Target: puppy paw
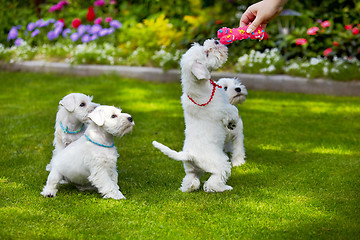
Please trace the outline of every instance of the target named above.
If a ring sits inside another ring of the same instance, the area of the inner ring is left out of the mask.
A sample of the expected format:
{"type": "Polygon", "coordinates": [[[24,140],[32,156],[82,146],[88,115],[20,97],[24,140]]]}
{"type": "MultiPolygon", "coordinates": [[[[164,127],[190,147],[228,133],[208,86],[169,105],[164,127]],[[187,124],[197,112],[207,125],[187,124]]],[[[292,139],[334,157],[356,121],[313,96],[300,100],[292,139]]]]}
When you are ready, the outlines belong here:
{"type": "Polygon", "coordinates": [[[56,189],[52,190],[44,188],[42,192],[41,191],[41,195],[44,195],[42,196],[52,198],[56,196],[57,191],[56,189]]]}
{"type": "Polygon", "coordinates": [[[124,195],[119,191],[118,192],[110,193],[109,193],[106,194],[102,197],[106,199],[107,198],[111,198],[116,200],[125,199],[126,199],[124,195]]]}
{"type": "Polygon", "coordinates": [[[228,129],[230,130],[234,130],[236,127],[236,123],[234,122],[229,122],[227,126],[228,129]]]}
{"type": "Polygon", "coordinates": [[[216,184],[212,185],[207,182],[206,181],[203,187],[205,192],[220,192],[229,191],[233,189],[231,186],[223,184],[216,184]]]}
{"type": "Polygon", "coordinates": [[[245,164],[246,160],[245,162],[245,156],[235,156],[237,157],[233,157],[231,160],[231,164],[232,162],[233,167],[240,166],[244,164],[245,164]]]}

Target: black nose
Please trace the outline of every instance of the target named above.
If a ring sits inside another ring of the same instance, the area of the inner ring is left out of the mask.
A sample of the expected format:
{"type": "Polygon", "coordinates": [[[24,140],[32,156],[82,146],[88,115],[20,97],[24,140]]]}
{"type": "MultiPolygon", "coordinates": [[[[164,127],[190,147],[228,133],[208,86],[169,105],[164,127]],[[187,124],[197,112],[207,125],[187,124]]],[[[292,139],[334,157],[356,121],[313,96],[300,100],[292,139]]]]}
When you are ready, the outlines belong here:
{"type": "Polygon", "coordinates": [[[217,40],[215,40],[215,44],[218,45],[219,43],[219,41],[217,40]]]}
{"type": "Polygon", "coordinates": [[[133,122],[133,118],[131,117],[129,117],[127,118],[129,122],[133,122]]]}
{"type": "Polygon", "coordinates": [[[237,92],[241,92],[241,88],[240,87],[236,87],[238,88],[235,88],[236,93],[237,92]]]}

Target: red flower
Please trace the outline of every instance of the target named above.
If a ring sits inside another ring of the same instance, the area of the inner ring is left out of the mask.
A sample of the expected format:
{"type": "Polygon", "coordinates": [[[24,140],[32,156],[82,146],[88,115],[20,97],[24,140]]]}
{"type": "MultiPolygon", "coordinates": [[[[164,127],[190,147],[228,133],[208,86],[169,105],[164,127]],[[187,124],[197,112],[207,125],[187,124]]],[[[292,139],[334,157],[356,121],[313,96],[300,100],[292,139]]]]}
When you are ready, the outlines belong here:
{"type": "Polygon", "coordinates": [[[326,58],[328,55],[329,54],[332,52],[332,49],[330,48],[326,48],[328,49],[324,50],[323,54],[326,58]]]}
{"type": "Polygon", "coordinates": [[[319,29],[318,27],[312,27],[308,29],[307,32],[308,35],[315,35],[316,33],[319,29]]]}
{"type": "Polygon", "coordinates": [[[359,33],[359,29],[355,27],[355,28],[352,29],[353,36],[354,35],[360,34],[359,33]]]}
{"type": "Polygon", "coordinates": [[[303,45],[307,43],[307,40],[303,38],[300,38],[295,40],[296,45],[303,45]]]}
{"type": "Polygon", "coordinates": [[[335,46],[339,46],[339,43],[335,41],[336,42],[333,42],[334,47],[335,46]]]}
{"type": "Polygon", "coordinates": [[[354,25],[345,25],[345,29],[347,30],[351,30],[353,26],[354,25]]]}
{"type": "Polygon", "coordinates": [[[78,18],[74,18],[76,19],[73,19],[72,23],[72,27],[76,29],[77,28],[81,25],[81,20],[78,18]]]}
{"type": "Polygon", "coordinates": [[[219,25],[223,23],[223,21],[221,20],[217,20],[216,19],[215,24],[219,25]]]}
{"type": "Polygon", "coordinates": [[[321,23],[321,27],[326,28],[326,27],[330,27],[331,25],[331,24],[328,20],[326,21],[325,21],[321,23]]]}
{"type": "Polygon", "coordinates": [[[86,19],[91,22],[95,20],[95,14],[94,9],[91,5],[88,9],[88,12],[86,16],[86,19]]]}

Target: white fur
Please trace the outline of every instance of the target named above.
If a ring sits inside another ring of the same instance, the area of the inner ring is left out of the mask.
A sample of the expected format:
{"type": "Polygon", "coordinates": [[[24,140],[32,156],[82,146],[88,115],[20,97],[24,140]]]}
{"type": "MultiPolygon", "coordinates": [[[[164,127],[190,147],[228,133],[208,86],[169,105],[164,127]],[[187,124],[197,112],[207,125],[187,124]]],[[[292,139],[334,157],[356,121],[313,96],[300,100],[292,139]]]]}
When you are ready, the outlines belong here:
{"type": "MultiPolygon", "coordinates": [[[[93,97],[87,96],[83,94],[79,93],[72,93],[65,96],[59,103],[59,108],[56,117],[55,130],[53,144],[54,145],[53,156],[54,156],[75,140],[79,139],[84,133],[86,129],[87,125],[86,124],[88,120],[88,114],[94,110],[99,104],[92,102],[93,97]],[[60,125],[60,121],[64,128],[67,128],[70,132],[74,132],[81,129],[82,125],[85,124],[85,125],[79,133],[70,133],[64,132],[60,125]]],[[[46,167],[47,172],[51,170],[51,161],[46,167]]]]}
{"type": "MultiPolygon", "coordinates": [[[[246,158],[245,154],[244,141],[243,129],[243,125],[240,115],[239,117],[239,122],[236,127],[232,130],[228,129],[228,131],[225,143],[225,152],[230,152],[232,156],[231,157],[231,161],[233,166],[239,166],[245,163],[245,158],[246,158]]],[[[246,87],[242,84],[240,80],[236,78],[220,78],[217,83],[223,87],[228,97],[231,104],[235,105],[239,103],[243,103],[246,99],[246,95],[248,94],[246,87]]]]}
{"type": "Polygon", "coordinates": [[[111,146],[114,142],[113,136],[122,136],[132,130],[134,123],[130,115],[125,113],[121,113],[120,109],[110,106],[99,106],[93,112],[89,114],[90,123],[83,136],[69,145],[62,151],[57,153],[52,159],[52,167],[48,177],[46,185],[41,193],[44,197],[54,197],[57,193],[59,182],[63,180],[74,183],[82,190],[95,187],[104,198],[125,199],[124,195],[119,191],[119,187],[117,183],[118,179],[118,174],[116,168],[116,164],[118,156],[116,147],[107,147],[99,146],[88,140],[85,136],[86,135],[93,141],[100,144],[111,146]]]}
{"type": "Polygon", "coordinates": [[[203,171],[211,173],[210,177],[205,183],[203,187],[206,192],[220,192],[233,189],[225,183],[231,173],[231,165],[228,157],[223,151],[226,135],[227,127],[235,127],[239,119],[237,108],[230,104],[225,92],[223,89],[216,88],[214,96],[211,102],[205,106],[196,106],[188,97],[188,95],[195,100],[198,104],[206,103],[210,98],[213,88],[209,81],[211,70],[216,69],[226,62],[227,58],[227,47],[214,40],[206,40],[203,46],[196,43],[182,56],[181,63],[181,77],[183,90],[183,94],[181,100],[184,111],[185,125],[186,125],[183,151],[179,152],[174,151],[160,143],[154,141],[153,145],[171,158],[176,160],[183,161],[186,174],[184,178],[180,189],[184,192],[189,192],[199,189],[200,185],[199,176],[203,171]]]}

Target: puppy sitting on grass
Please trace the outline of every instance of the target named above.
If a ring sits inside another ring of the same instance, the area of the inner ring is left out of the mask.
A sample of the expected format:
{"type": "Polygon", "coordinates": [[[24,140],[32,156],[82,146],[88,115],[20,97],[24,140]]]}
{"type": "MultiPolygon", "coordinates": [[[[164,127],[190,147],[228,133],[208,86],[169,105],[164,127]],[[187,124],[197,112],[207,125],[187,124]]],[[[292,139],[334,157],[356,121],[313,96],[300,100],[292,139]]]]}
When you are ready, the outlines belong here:
{"type": "MultiPolygon", "coordinates": [[[[245,153],[244,142],[243,127],[243,123],[241,118],[239,115],[239,121],[236,127],[232,130],[228,129],[228,132],[226,137],[225,146],[225,152],[231,153],[231,162],[234,167],[239,166],[245,163],[245,157],[246,159],[245,153]]],[[[246,87],[242,84],[240,80],[236,78],[222,78],[217,81],[217,83],[222,86],[226,93],[230,103],[234,105],[243,103],[246,99],[246,95],[248,94],[246,87]]]]}
{"type": "Polygon", "coordinates": [[[204,42],[203,46],[196,43],[182,56],[181,63],[181,77],[183,92],[181,99],[184,114],[186,129],[183,151],[179,152],[174,151],[160,143],[153,141],[153,145],[169,157],[179,161],[183,161],[186,175],[183,180],[180,190],[184,192],[190,192],[200,189],[200,176],[202,172],[212,173],[210,177],[205,183],[203,187],[206,192],[222,192],[233,188],[225,184],[231,172],[231,165],[228,156],[223,152],[227,129],[235,129],[239,119],[237,108],[229,103],[229,101],[224,90],[210,79],[212,70],[216,69],[226,62],[227,58],[227,47],[216,40],[211,39],[204,42]]]}
{"type": "Polygon", "coordinates": [[[48,177],[46,185],[41,193],[44,197],[54,197],[57,193],[59,182],[62,180],[76,184],[80,190],[95,187],[104,198],[125,199],[124,195],[119,191],[118,180],[118,175],[116,165],[118,155],[116,147],[114,145],[114,136],[121,137],[132,130],[134,123],[133,119],[129,114],[123,113],[117,108],[109,106],[99,106],[93,112],[89,114],[90,124],[86,130],[84,135],[66,147],[65,149],[53,156],[51,170],[48,177]]]}
{"type": "MultiPolygon", "coordinates": [[[[75,140],[79,139],[84,133],[87,125],[86,124],[88,120],[88,114],[94,110],[99,104],[91,102],[93,97],[87,96],[81,93],[72,93],[65,96],[59,103],[59,108],[56,117],[55,129],[53,145],[54,145],[53,156],[54,156],[75,140]]],[[[46,167],[47,172],[51,170],[51,161],[46,167]]]]}

